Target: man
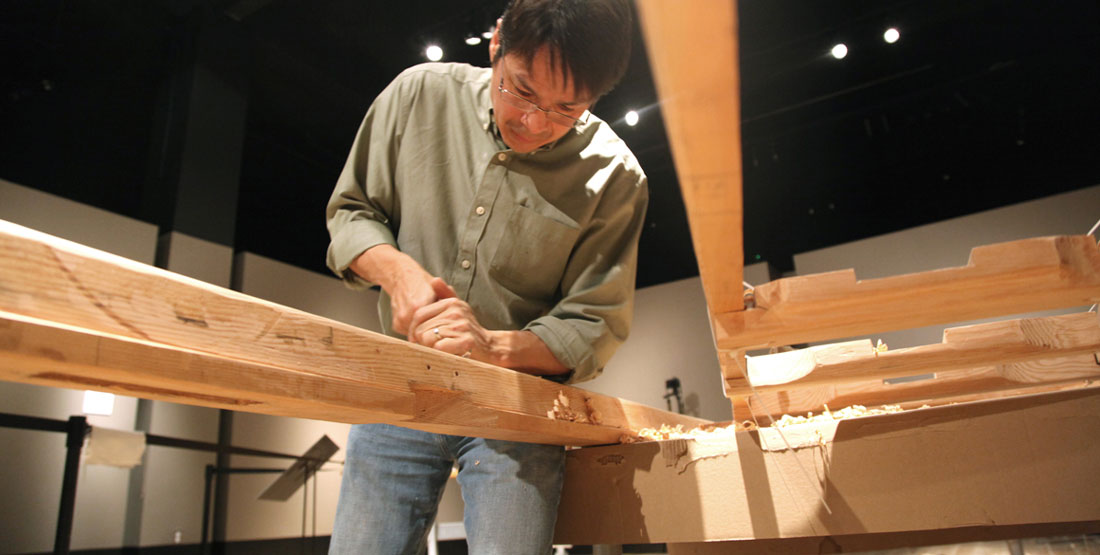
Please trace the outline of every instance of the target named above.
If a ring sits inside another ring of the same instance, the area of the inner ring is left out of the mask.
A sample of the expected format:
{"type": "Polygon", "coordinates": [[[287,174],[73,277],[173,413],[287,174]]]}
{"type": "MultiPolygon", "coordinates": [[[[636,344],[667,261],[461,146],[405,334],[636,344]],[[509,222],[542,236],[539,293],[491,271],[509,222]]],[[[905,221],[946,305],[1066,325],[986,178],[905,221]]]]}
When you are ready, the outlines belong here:
{"type": "MultiPolygon", "coordinates": [[[[435,349],[567,383],[594,378],[627,335],[631,316],[637,247],[647,199],[646,178],[631,153],[607,125],[587,110],[622,77],[629,59],[632,14],[627,0],[513,0],[499,21],[489,45],[491,69],[458,64],[423,64],[406,70],[380,94],[368,111],[326,213],[332,237],[327,264],[352,286],[380,285],[379,308],[385,332],[435,349]]],[[[440,435],[384,425],[361,425],[352,428],[330,553],[415,554],[422,550],[452,465],[457,464],[465,507],[465,527],[471,553],[549,553],[561,487],[564,458],[563,447],[440,435]]]]}

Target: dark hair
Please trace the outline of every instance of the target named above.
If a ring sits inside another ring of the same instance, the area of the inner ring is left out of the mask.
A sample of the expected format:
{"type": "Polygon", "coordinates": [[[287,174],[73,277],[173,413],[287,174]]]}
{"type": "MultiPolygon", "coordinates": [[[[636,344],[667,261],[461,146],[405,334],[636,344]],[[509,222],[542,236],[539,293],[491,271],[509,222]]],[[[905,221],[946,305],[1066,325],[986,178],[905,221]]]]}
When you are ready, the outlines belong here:
{"type": "Polygon", "coordinates": [[[574,92],[583,91],[597,98],[610,91],[625,73],[630,57],[632,26],[632,11],[628,0],[512,0],[502,15],[499,36],[499,47],[494,63],[505,54],[516,54],[529,64],[538,50],[548,45],[552,67],[560,68],[563,79],[571,78],[574,92]]]}

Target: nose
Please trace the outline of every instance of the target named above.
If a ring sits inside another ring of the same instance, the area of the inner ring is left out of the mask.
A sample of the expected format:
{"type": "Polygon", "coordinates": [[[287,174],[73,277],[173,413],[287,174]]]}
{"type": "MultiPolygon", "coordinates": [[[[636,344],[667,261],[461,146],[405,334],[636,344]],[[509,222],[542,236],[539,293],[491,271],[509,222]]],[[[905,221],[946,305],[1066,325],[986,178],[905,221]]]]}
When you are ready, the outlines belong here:
{"type": "Polygon", "coordinates": [[[521,121],[522,121],[529,132],[536,135],[544,132],[548,129],[550,124],[546,113],[539,109],[535,109],[529,112],[526,112],[521,121]]]}

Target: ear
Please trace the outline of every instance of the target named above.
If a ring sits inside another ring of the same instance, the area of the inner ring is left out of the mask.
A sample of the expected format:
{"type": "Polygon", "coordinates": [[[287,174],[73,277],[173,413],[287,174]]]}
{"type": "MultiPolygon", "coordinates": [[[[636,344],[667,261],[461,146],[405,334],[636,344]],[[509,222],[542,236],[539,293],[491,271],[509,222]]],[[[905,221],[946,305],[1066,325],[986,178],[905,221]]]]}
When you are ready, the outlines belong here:
{"type": "Polygon", "coordinates": [[[498,18],[495,25],[492,36],[489,43],[489,58],[491,64],[495,62],[496,55],[500,48],[499,35],[501,22],[502,20],[498,18]]]}

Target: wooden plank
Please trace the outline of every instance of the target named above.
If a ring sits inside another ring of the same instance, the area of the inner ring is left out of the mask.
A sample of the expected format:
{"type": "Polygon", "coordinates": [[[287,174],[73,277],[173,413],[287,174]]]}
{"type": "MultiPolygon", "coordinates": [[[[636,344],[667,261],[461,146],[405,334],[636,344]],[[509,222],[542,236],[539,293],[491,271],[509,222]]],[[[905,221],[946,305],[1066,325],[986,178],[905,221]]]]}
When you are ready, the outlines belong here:
{"type": "Polygon", "coordinates": [[[925,405],[938,405],[1003,397],[1100,386],[1100,353],[1088,353],[1074,356],[1037,360],[958,370],[935,371],[934,377],[917,381],[885,382],[881,379],[808,388],[761,392],[754,396],[740,396],[731,398],[734,420],[740,422],[768,414],[775,416],[786,414],[798,415],[810,412],[821,413],[826,405],[834,410],[853,405],[872,407],[889,404],[910,408],[925,405]]]}
{"type": "MultiPolygon", "coordinates": [[[[727,358],[738,350],[778,346],[864,335],[885,331],[1029,312],[1038,310],[1089,305],[1100,301],[1100,252],[1095,239],[1089,236],[1058,236],[1007,242],[973,249],[967,266],[863,281],[857,280],[852,270],[780,279],[755,288],[756,308],[717,315],[715,332],[718,346],[727,358]]],[[[727,377],[737,376],[733,368],[728,368],[727,377]]]]}
{"type": "Polygon", "coordinates": [[[785,432],[795,449],[787,449],[773,431],[739,432],[732,436],[587,448],[569,451],[555,541],[572,544],[687,542],[835,536],[888,533],[981,526],[1011,526],[1100,520],[1100,441],[1100,390],[1092,389],[948,406],[790,428],[785,432]]]}
{"type": "MultiPolygon", "coordinates": [[[[945,329],[943,343],[878,352],[868,340],[816,346],[777,354],[746,357],[746,372],[757,392],[811,388],[825,385],[916,376],[933,372],[985,367],[1100,352],[1100,315],[1092,311],[1052,317],[1009,320],[945,329]]],[[[752,391],[745,377],[726,377],[726,396],[731,397],[749,395],[752,391]]],[[[1029,379],[1036,383],[1044,381],[1044,375],[1014,376],[1029,379]]],[[[1052,374],[1051,379],[1059,379],[1058,374],[1052,374]]]]}
{"type": "Polygon", "coordinates": [[[316,402],[316,417],[347,422],[384,421],[454,434],[473,430],[486,437],[578,445],[613,442],[637,429],[679,422],[690,426],[704,421],[565,386],[517,372],[447,354],[234,292],[98,251],[5,222],[0,222],[0,308],[4,330],[0,346],[5,361],[0,379],[96,390],[94,380],[104,377],[99,388],[128,394],[264,412],[297,415],[316,402]],[[561,414],[551,419],[558,397],[569,400],[571,415],[591,422],[566,424],[561,414]],[[170,372],[155,370],[161,357],[165,360],[170,372]],[[283,386],[303,379],[302,386],[283,386]]]}
{"type": "Polygon", "coordinates": [[[714,315],[743,309],[742,182],[738,56],[736,3],[729,0],[641,0],[637,4],[647,49],[691,230],[697,260],[710,314],[714,315]]]}
{"type": "Polygon", "coordinates": [[[567,444],[600,444],[617,442],[622,433],[617,429],[493,410],[470,403],[465,393],[412,383],[406,391],[394,391],[367,383],[264,365],[128,338],[62,326],[4,313],[0,318],[0,377],[6,380],[55,387],[91,389],[139,397],[241,411],[352,423],[383,422],[431,431],[533,442],[567,444]]]}

